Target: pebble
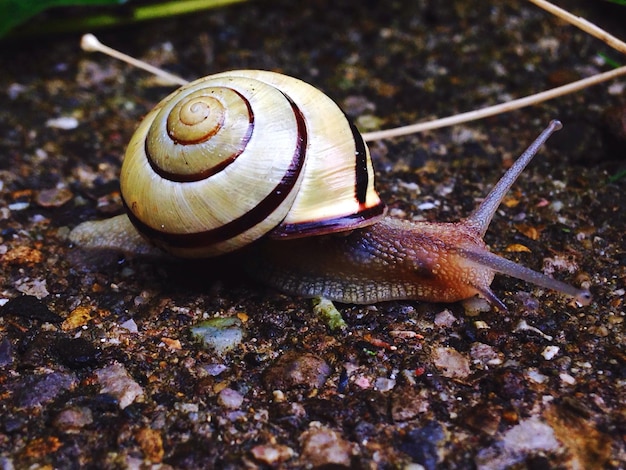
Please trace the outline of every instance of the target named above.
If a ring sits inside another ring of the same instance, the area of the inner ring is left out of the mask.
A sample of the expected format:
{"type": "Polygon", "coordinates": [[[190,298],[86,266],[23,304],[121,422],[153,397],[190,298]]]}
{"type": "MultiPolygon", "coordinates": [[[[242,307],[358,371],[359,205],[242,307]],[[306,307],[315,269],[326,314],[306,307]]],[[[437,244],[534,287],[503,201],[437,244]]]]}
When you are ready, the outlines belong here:
{"type": "Polygon", "coordinates": [[[426,389],[420,390],[414,387],[404,386],[395,389],[392,395],[390,408],[391,412],[391,416],[394,422],[401,422],[410,420],[423,413],[427,412],[429,408],[429,401],[426,389]]]}
{"type": "Polygon", "coordinates": [[[162,437],[159,431],[149,427],[145,427],[140,429],[135,433],[135,437],[144,455],[145,459],[153,463],[159,463],[163,460],[164,454],[163,442],[162,437]]]}
{"type": "Polygon", "coordinates": [[[497,365],[502,363],[502,360],[499,356],[497,351],[491,346],[487,344],[479,342],[476,342],[471,345],[470,352],[470,356],[474,363],[478,363],[486,365],[497,365]]]}
{"type": "Polygon", "coordinates": [[[450,378],[456,378],[460,379],[465,378],[470,375],[470,361],[465,356],[454,349],[449,347],[439,347],[434,350],[433,355],[434,364],[441,372],[443,376],[450,378]]]}
{"type": "Polygon", "coordinates": [[[548,377],[540,372],[536,369],[532,368],[527,370],[525,375],[531,380],[536,383],[541,384],[547,381],[548,377]]]}
{"type": "Polygon", "coordinates": [[[461,302],[465,311],[465,315],[472,317],[474,317],[482,313],[488,312],[491,310],[491,306],[488,301],[481,297],[472,297],[461,302]]]}
{"type": "Polygon", "coordinates": [[[7,206],[11,211],[19,211],[24,210],[29,208],[30,204],[29,202],[21,201],[19,202],[12,203],[7,206]]]}
{"type": "Polygon", "coordinates": [[[452,327],[457,320],[455,316],[447,309],[445,309],[437,314],[434,320],[434,324],[439,327],[452,327]]]}
{"type": "Polygon", "coordinates": [[[11,264],[28,265],[32,265],[40,263],[43,261],[43,255],[41,251],[22,244],[21,246],[17,246],[6,252],[3,257],[3,261],[11,264]]]}
{"type": "Polygon", "coordinates": [[[121,324],[120,325],[121,328],[125,329],[130,333],[138,333],[138,328],[136,322],[131,318],[132,319],[127,320],[121,324]]]}
{"type": "Polygon", "coordinates": [[[53,351],[60,362],[72,369],[79,369],[97,365],[101,355],[101,350],[93,345],[91,342],[81,337],[73,338],[63,336],[54,342],[53,351]]]}
{"type": "Polygon", "coordinates": [[[251,449],[251,454],[257,461],[274,466],[278,464],[283,463],[290,459],[295,455],[294,451],[290,447],[283,445],[257,445],[251,449]]]}
{"type": "Polygon", "coordinates": [[[382,392],[386,392],[392,390],[395,386],[396,382],[395,380],[384,377],[380,377],[375,380],[374,385],[375,389],[382,392]]]}
{"type": "Polygon", "coordinates": [[[218,398],[218,402],[222,407],[230,409],[239,409],[243,402],[244,398],[242,394],[235,390],[230,388],[225,388],[219,392],[218,398]]]}
{"type": "Polygon", "coordinates": [[[547,346],[541,353],[545,360],[550,360],[552,359],[559,353],[560,349],[558,346],[550,345],[552,346],[547,346]]]}
{"type": "Polygon", "coordinates": [[[96,371],[96,375],[101,386],[101,394],[110,394],[118,400],[120,409],[123,409],[130,405],[139,397],[143,396],[143,389],[137,382],[132,379],[122,364],[115,363],[111,365],[103,368],[96,371]]]}
{"type": "Polygon", "coordinates": [[[21,295],[23,296],[16,297],[7,302],[0,310],[0,314],[3,316],[12,316],[56,324],[61,323],[62,318],[58,315],[49,310],[47,306],[36,297],[28,295],[21,295]]]}
{"type": "Polygon", "coordinates": [[[47,281],[44,279],[37,279],[23,278],[18,280],[15,284],[15,289],[21,293],[41,299],[49,296],[49,292],[47,289],[47,281]]]}
{"type": "Polygon", "coordinates": [[[66,130],[71,130],[77,128],[79,123],[77,119],[73,117],[59,117],[57,118],[48,119],[45,123],[46,127],[61,129],[66,130]]]}
{"type": "Polygon", "coordinates": [[[555,451],[560,447],[552,428],[537,417],[531,417],[514,426],[504,434],[502,440],[479,452],[476,458],[476,465],[478,470],[490,470],[496,468],[509,468],[519,463],[526,461],[529,456],[537,453],[555,451]]]}
{"type": "Polygon", "coordinates": [[[237,317],[229,317],[225,318],[215,318],[202,322],[191,328],[191,333],[194,339],[198,340],[201,344],[214,350],[219,354],[222,355],[232,350],[242,342],[243,336],[242,322],[237,317]]]}
{"type": "Polygon", "coordinates": [[[11,342],[8,338],[3,338],[0,342],[0,367],[3,367],[12,364],[13,360],[13,348],[11,342]]]}
{"type": "Polygon", "coordinates": [[[61,326],[62,330],[67,331],[75,329],[81,327],[85,325],[93,318],[92,313],[92,308],[88,306],[79,306],[71,311],[67,318],[63,322],[61,326]]]}
{"type": "Polygon", "coordinates": [[[486,405],[488,406],[477,406],[470,408],[467,412],[463,414],[463,422],[468,426],[474,430],[494,437],[498,431],[502,416],[501,409],[496,406],[486,405]]]}
{"type": "Polygon", "coordinates": [[[53,189],[48,189],[37,192],[35,201],[39,206],[47,208],[54,207],[60,207],[70,201],[73,197],[73,193],[67,188],[51,188],[53,189]]]}
{"type": "Polygon", "coordinates": [[[343,439],[339,433],[327,427],[319,425],[319,423],[312,423],[310,429],[306,431],[300,436],[300,440],[302,447],[301,459],[306,463],[307,467],[320,468],[318,467],[346,468],[350,468],[351,460],[354,450],[353,444],[343,439]]]}
{"type": "Polygon", "coordinates": [[[202,366],[202,369],[209,375],[214,377],[219,375],[225,371],[228,370],[228,366],[224,364],[220,363],[211,363],[213,364],[209,364],[202,366]]]}
{"type": "Polygon", "coordinates": [[[70,373],[52,372],[52,373],[41,375],[25,375],[17,384],[16,398],[17,406],[25,408],[33,408],[49,402],[53,400],[63,392],[72,389],[77,385],[78,381],[74,375],[70,373]]]}
{"type": "Polygon", "coordinates": [[[265,384],[269,390],[287,390],[299,387],[306,389],[317,389],[322,387],[331,372],[331,368],[326,361],[315,355],[308,353],[303,353],[292,351],[284,354],[277,359],[266,371],[264,377],[265,384]]]}
{"type": "Polygon", "coordinates": [[[93,423],[93,416],[91,410],[85,407],[71,407],[63,410],[53,419],[53,426],[57,429],[63,432],[73,434],[81,432],[81,429],[86,426],[93,423]]]}
{"type": "Polygon", "coordinates": [[[443,429],[439,423],[435,421],[429,421],[422,427],[412,429],[406,433],[403,440],[400,444],[399,448],[413,459],[417,463],[421,465],[427,470],[436,470],[439,458],[438,453],[439,443],[443,441],[445,434],[443,429]]]}

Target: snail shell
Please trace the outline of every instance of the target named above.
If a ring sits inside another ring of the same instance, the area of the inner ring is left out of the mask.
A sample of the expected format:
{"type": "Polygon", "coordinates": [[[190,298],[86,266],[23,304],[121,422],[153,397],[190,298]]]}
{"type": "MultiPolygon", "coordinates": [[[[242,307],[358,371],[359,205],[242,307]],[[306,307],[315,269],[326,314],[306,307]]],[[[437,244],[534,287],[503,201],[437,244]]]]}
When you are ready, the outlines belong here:
{"type": "Polygon", "coordinates": [[[294,238],[348,230],[373,224],[384,216],[385,207],[374,188],[374,172],[367,147],[360,135],[335,103],[316,88],[298,79],[268,71],[242,70],[208,76],[190,83],[166,97],[143,120],[128,146],[121,172],[121,191],[130,219],[137,230],[159,247],[177,256],[190,257],[215,256],[238,249],[267,234],[276,238],[294,238]]]}

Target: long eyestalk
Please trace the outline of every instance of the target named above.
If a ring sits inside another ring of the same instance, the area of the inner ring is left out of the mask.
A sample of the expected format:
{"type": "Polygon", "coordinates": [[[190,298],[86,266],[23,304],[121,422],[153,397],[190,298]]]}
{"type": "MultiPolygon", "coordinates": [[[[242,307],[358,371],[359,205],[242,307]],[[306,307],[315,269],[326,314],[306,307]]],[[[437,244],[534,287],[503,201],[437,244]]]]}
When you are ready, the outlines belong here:
{"type": "Polygon", "coordinates": [[[583,306],[587,305],[591,302],[592,298],[589,290],[585,289],[579,289],[568,284],[552,278],[509,260],[487,251],[477,252],[469,250],[460,250],[464,257],[482,266],[487,267],[499,273],[520,279],[533,284],[565,294],[574,298],[576,302],[583,306]]]}
{"type": "Polygon", "coordinates": [[[465,219],[464,223],[473,228],[480,234],[481,238],[484,236],[497,209],[508,191],[525,168],[548,138],[556,131],[562,128],[561,122],[557,120],[552,120],[547,127],[517,160],[513,164],[497,183],[479,206],[465,219]]]}

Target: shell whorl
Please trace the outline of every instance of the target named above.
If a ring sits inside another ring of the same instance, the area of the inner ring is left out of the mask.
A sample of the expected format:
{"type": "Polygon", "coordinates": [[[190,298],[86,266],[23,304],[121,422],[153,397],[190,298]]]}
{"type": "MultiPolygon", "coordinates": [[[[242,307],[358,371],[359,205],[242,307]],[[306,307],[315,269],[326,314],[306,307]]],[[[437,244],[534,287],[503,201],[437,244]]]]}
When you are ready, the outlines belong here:
{"type": "Polygon", "coordinates": [[[128,147],[122,169],[121,192],[131,220],[138,230],[157,245],[178,256],[214,256],[240,248],[266,234],[277,237],[295,237],[346,230],[373,223],[384,214],[384,206],[374,189],[373,171],[367,148],[335,103],[317,89],[297,79],[272,72],[243,70],[223,73],[202,78],[172,93],[144,118],[128,147]]]}

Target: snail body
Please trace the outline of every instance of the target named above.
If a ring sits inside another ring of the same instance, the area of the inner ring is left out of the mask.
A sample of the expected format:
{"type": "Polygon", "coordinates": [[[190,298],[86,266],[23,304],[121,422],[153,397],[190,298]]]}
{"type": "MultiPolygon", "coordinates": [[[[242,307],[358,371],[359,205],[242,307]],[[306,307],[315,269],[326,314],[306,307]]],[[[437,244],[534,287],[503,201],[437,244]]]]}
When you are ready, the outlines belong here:
{"type": "Polygon", "coordinates": [[[85,222],[74,229],[69,237],[75,244],[87,248],[111,248],[133,253],[151,253],[153,245],[176,256],[191,258],[217,256],[235,251],[243,258],[243,267],[254,276],[281,290],[308,297],[320,296],[341,302],[362,304],[401,299],[452,302],[480,294],[500,309],[506,308],[489,287],[497,271],[573,296],[581,305],[590,302],[590,294],[490,253],[482,239],[504,195],[550,134],[562,126],[555,120],[505,174],[471,216],[456,223],[409,222],[385,216],[385,207],[375,191],[373,170],[366,144],[335,103],[318,90],[299,80],[272,72],[243,70],[213,75],[185,85],[158,104],[144,119],[128,145],[120,180],[123,200],[128,214],[97,222],[85,222]]]}

